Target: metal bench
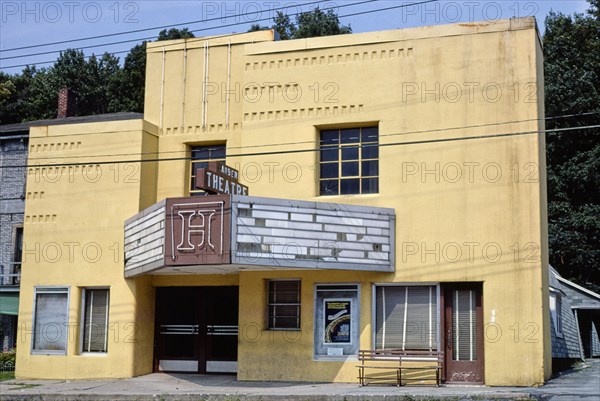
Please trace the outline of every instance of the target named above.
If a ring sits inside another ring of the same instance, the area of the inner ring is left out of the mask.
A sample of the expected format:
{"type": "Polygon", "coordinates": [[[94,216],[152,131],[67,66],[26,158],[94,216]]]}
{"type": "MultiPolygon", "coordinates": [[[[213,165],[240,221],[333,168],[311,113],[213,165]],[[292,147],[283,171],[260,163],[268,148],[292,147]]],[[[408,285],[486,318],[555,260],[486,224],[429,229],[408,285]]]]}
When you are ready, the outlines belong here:
{"type": "Polygon", "coordinates": [[[361,365],[357,365],[359,372],[358,378],[360,386],[365,386],[368,381],[389,381],[390,377],[372,376],[367,376],[366,371],[370,369],[391,370],[396,372],[396,380],[397,386],[402,386],[402,370],[435,370],[435,377],[436,387],[439,387],[441,379],[441,372],[443,368],[444,356],[443,351],[406,351],[394,349],[382,349],[380,350],[359,350],[358,357],[361,365]]]}

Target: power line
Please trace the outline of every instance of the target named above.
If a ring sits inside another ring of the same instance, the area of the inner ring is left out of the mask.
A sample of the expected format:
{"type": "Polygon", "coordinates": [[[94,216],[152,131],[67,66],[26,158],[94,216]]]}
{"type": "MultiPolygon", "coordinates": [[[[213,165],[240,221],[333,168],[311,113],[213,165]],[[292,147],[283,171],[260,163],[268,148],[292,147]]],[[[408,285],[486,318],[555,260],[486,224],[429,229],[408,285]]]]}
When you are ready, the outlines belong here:
{"type": "MultiPolygon", "coordinates": [[[[342,15],[338,15],[338,18],[361,15],[377,12],[414,6],[433,2],[437,2],[440,0],[424,0],[417,2],[387,7],[342,15]]],[[[140,38],[136,39],[93,45],[77,48],[75,50],[100,47],[113,45],[154,39],[156,37],[152,37],[140,38]]],[[[246,25],[250,22],[238,22],[212,27],[208,27],[190,31],[194,33],[217,29],[242,25],[246,25]]],[[[348,7],[372,2],[381,0],[367,0],[363,1],[324,8],[321,10],[332,10],[337,8],[348,7]]],[[[50,64],[56,62],[56,60],[41,62],[0,67],[4,69],[23,67],[31,65],[35,65],[50,64]]],[[[28,55],[14,56],[3,59],[8,59],[33,56],[38,55],[61,52],[67,49],[53,51],[28,55]]],[[[188,39],[188,43],[196,41],[194,40],[203,41],[208,39],[201,37],[199,38],[192,38],[188,39]]],[[[270,18],[263,18],[252,21],[252,23],[267,21],[273,20],[270,18]]],[[[112,55],[128,52],[127,50],[108,53],[112,55]]],[[[302,14],[302,12],[288,14],[288,16],[293,16],[302,14]]],[[[178,46],[181,44],[178,43],[164,46],[166,47],[173,46],[178,46]]],[[[87,59],[92,56],[86,56],[87,59]]]]}
{"type": "MultiPolygon", "coordinates": [[[[463,137],[423,140],[367,145],[362,145],[362,147],[374,146],[381,147],[387,147],[449,142],[453,142],[469,140],[498,138],[537,134],[544,134],[583,130],[600,128],[600,125],[592,125],[576,127],[569,127],[546,130],[541,130],[525,131],[509,133],[503,133],[463,137]]],[[[121,160],[88,162],[45,164],[32,164],[0,166],[0,169],[9,168],[37,168],[60,167],[68,167],[97,165],[120,164],[175,161],[189,161],[194,160],[190,157],[177,157],[176,158],[121,160]]],[[[281,151],[259,152],[248,153],[226,154],[226,157],[247,157],[304,153],[321,151],[321,148],[311,148],[309,149],[302,149],[281,151]]]]}
{"type": "MultiPolygon", "coordinates": [[[[222,17],[216,17],[203,20],[192,21],[185,23],[180,23],[169,26],[163,26],[129,31],[113,34],[100,35],[91,38],[101,38],[140,32],[156,29],[167,28],[177,26],[208,22],[222,19],[222,17]]],[[[146,40],[154,39],[156,36],[142,38],[125,40],[78,47],[73,49],[80,50],[126,43],[136,42],[146,40]]],[[[62,49],[60,50],[55,50],[21,55],[6,57],[0,57],[0,60],[6,60],[18,58],[35,56],[56,53],[66,49],[62,49]]],[[[336,7],[337,8],[345,7],[378,1],[381,0],[367,0],[336,7]]],[[[235,18],[253,14],[256,12],[247,12],[228,16],[228,18],[235,18]]],[[[251,22],[269,20],[273,18],[265,18],[252,21],[238,22],[234,25],[244,25],[251,22]]],[[[321,0],[302,4],[302,6],[319,3],[327,0],[321,0]]],[[[73,42],[79,40],[76,39],[72,40],[68,40],[52,43],[55,44],[73,42]]],[[[197,32],[216,28],[218,27],[209,27],[190,32],[197,32]]],[[[276,11],[288,8],[288,7],[273,8],[272,11],[276,11]]],[[[332,6],[322,10],[327,10],[336,8],[332,6]]],[[[44,44],[31,46],[32,47],[46,46],[44,44]]],[[[11,51],[11,49],[7,50],[3,50],[2,52],[11,51]]],[[[222,25],[221,27],[226,27],[231,25],[222,25]]],[[[300,13],[289,14],[292,15],[296,15],[300,13]]],[[[26,49],[30,47],[22,47],[26,49]]]]}
{"type": "MultiPolygon", "coordinates": [[[[148,31],[177,27],[177,26],[190,25],[198,23],[203,23],[220,19],[223,19],[222,15],[221,17],[210,18],[173,24],[140,29],[100,35],[86,37],[38,44],[12,48],[1,50],[4,52],[12,51],[35,48],[67,43],[90,40],[123,35],[148,31]]],[[[256,12],[249,12],[245,13],[227,15],[226,18],[232,18],[256,14],[256,12]]],[[[318,0],[297,5],[300,6],[305,6],[324,2],[327,0],[318,0]]],[[[269,11],[277,11],[286,9],[290,7],[280,7],[269,9],[269,11]]],[[[379,0],[369,0],[361,3],[365,3],[379,0]]],[[[255,22],[253,21],[249,21],[244,23],[255,22]]]]}
{"type": "MultiPolygon", "coordinates": [[[[589,112],[546,117],[542,119],[538,118],[481,124],[465,126],[448,127],[430,130],[409,131],[400,133],[382,134],[378,137],[399,136],[449,131],[462,130],[512,124],[546,120],[562,119],[583,116],[600,114],[600,111],[589,112]]],[[[259,147],[261,148],[279,146],[290,146],[308,144],[314,143],[311,141],[298,141],[296,142],[274,143],[262,145],[257,145],[233,147],[228,147],[229,150],[254,148],[259,147]]],[[[174,154],[172,153],[185,153],[188,151],[171,151],[153,152],[137,153],[133,154],[129,153],[102,155],[90,155],[86,157],[109,157],[122,156],[145,155],[174,154]]],[[[29,158],[29,160],[70,159],[82,157],[80,156],[63,156],[61,157],[43,157],[29,158]]],[[[85,135],[99,134],[97,135],[105,134],[105,132],[90,132],[85,135]]],[[[66,137],[72,136],[68,134],[54,136],[51,138],[66,137]]]]}

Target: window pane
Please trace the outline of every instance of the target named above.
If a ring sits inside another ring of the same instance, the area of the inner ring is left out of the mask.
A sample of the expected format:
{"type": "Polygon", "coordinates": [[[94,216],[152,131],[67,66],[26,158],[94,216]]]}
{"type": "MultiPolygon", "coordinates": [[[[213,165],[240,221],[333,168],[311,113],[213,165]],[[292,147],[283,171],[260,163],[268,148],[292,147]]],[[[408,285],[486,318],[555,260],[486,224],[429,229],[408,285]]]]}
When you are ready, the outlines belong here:
{"type": "Polygon", "coordinates": [[[66,351],[67,329],[67,318],[68,310],[67,303],[68,295],[65,289],[59,292],[52,288],[53,292],[45,293],[40,291],[36,295],[33,350],[40,351],[66,351]]]}
{"type": "Polygon", "coordinates": [[[208,159],[209,157],[209,147],[205,146],[200,146],[196,147],[192,147],[191,150],[191,158],[194,160],[201,160],[208,159]]]}
{"type": "Polygon", "coordinates": [[[376,341],[376,346],[378,349],[391,348],[402,349],[405,296],[405,287],[397,286],[382,286],[377,288],[376,309],[377,316],[376,341]],[[385,322],[385,334],[384,331],[384,320],[385,322]]]}
{"type": "Polygon", "coordinates": [[[109,303],[109,294],[108,290],[85,290],[85,306],[84,329],[84,334],[82,348],[84,352],[107,352],[107,323],[109,303]]]}
{"type": "Polygon", "coordinates": [[[323,148],[320,153],[321,157],[321,161],[337,161],[338,159],[338,148],[336,147],[332,147],[330,148],[323,148]]]}
{"type": "Polygon", "coordinates": [[[359,174],[359,163],[357,162],[343,162],[342,165],[342,177],[358,176],[359,174]]]}
{"type": "Polygon", "coordinates": [[[341,180],[341,184],[340,191],[341,194],[358,194],[360,189],[359,187],[360,185],[360,180],[358,179],[347,179],[345,180],[341,180]]]}
{"type": "Polygon", "coordinates": [[[225,161],[226,151],[226,144],[217,144],[219,145],[195,146],[190,148],[192,161],[190,167],[190,195],[194,196],[197,195],[206,195],[205,191],[197,189],[195,185],[195,175],[196,169],[208,167],[208,160],[225,161]],[[196,160],[203,160],[201,161],[194,161],[196,160]]]}
{"type": "Polygon", "coordinates": [[[367,128],[362,128],[361,137],[361,142],[373,142],[378,141],[378,127],[369,127],[367,128]]]}
{"type": "Polygon", "coordinates": [[[336,180],[324,180],[320,181],[320,195],[337,195],[339,192],[339,186],[337,178],[336,180]]]}
{"type": "Polygon", "coordinates": [[[452,306],[453,310],[452,319],[453,331],[452,329],[453,343],[453,360],[472,361],[477,360],[477,346],[476,341],[477,337],[476,332],[477,323],[476,318],[476,295],[475,291],[469,290],[457,290],[452,292],[452,306]]]}
{"type": "Polygon", "coordinates": [[[268,311],[268,324],[269,328],[290,328],[294,329],[300,327],[300,280],[270,280],[268,287],[269,298],[268,311]]]}
{"type": "Polygon", "coordinates": [[[376,348],[393,348],[409,350],[437,350],[437,319],[438,315],[437,294],[435,286],[377,286],[376,291],[376,348]]]}
{"type": "Polygon", "coordinates": [[[336,128],[336,130],[325,130],[321,131],[321,145],[335,145],[339,144],[339,132],[336,128]]]}
{"type": "Polygon", "coordinates": [[[210,151],[209,158],[212,159],[224,159],[226,156],[226,152],[225,145],[214,145],[216,146],[211,146],[209,150],[210,151]]]}
{"type": "Polygon", "coordinates": [[[362,179],[362,192],[363,194],[372,193],[377,193],[379,192],[378,187],[378,178],[368,178],[366,179],[362,179]]]}
{"type": "Polygon", "coordinates": [[[337,130],[325,130],[321,131],[320,167],[319,176],[321,180],[319,189],[320,195],[378,193],[378,182],[377,178],[379,174],[378,157],[378,127],[367,127],[365,128],[352,128],[337,130]],[[345,143],[346,146],[337,147],[345,143]],[[338,178],[345,178],[341,182],[338,178]]]}
{"type": "Polygon", "coordinates": [[[359,149],[358,146],[354,147],[355,146],[349,147],[348,146],[342,148],[342,160],[358,160],[359,149]]]}
{"type": "Polygon", "coordinates": [[[358,128],[353,128],[351,129],[342,129],[340,133],[341,139],[341,143],[356,143],[360,142],[360,129],[358,128]]]}
{"type": "Polygon", "coordinates": [[[368,144],[362,145],[361,150],[362,148],[362,159],[371,159],[378,158],[378,144],[374,143],[376,144],[368,144]]]}
{"type": "Polygon", "coordinates": [[[339,173],[338,168],[338,163],[326,163],[320,165],[321,174],[321,178],[337,178],[339,173]]]}
{"type": "Polygon", "coordinates": [[[372,161],[363,161],[362,163],[362,167],[361,176],[378,176],[378,160],[374,160],[372,161]]]}

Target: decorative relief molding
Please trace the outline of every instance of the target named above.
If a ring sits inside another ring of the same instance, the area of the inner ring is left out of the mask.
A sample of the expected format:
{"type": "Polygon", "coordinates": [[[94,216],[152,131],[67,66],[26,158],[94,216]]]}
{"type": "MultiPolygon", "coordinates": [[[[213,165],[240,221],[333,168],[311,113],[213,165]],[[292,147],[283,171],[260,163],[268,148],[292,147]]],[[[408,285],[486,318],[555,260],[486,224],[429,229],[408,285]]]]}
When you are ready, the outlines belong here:
{"type": "Polygon", "coordinates": [[[51,215],[25,215],[24,223],[29,223],[36,224],[39,223],[55,223],[57,217],[56,213],[51,215]]]}
{"type": "Polygon", "coordinates": [[[339,53],[335,55],[323,55],[307,57],[292,57],[278,60],[266,61],[258,61],[245,64],[245,70],[249,71],[304,67],[319,65],[325,65],[349,62],[356,62],[391,59],[401,59],[414,56],[414,50],[411,46],[404,48],[385,49],[368,51],[356,51],[343,53],[339,53]]]}
{"type": "Polygon", "coordinates": [[[353,105],[342,105],[322,106],[269,111],[253,112],[244,113],[243,120],[248,121],[285,120],[290,119],[333,116],[359,113],[364,111],[364,104],[355,104],[353,105]]]}
{"type": "Polygon", "coordinates": [[[55,143],[33,144],[29,146],[29,153],[49,152],[62,151],[67,151],[80,149],[82,142],[57,142],[55,143]]]}
{"type": "Polygon", "coordinates": [[[27,200],[43,199],[45,195],[45,192],[43,191],[39,191],[41,192],[27,192],[26,197],[27,200]]]}
{"type": "Polygon", "coordinates": [[[211,124],[204,128],[200,125],[193,125],[182,127],[168,127],[160,129],[160,136],[186,135],[191,134],[214,133],[218,133],[239,130],[239,123],[231,123],[228,128],[226,124],[222,123],[223,124],[211,124]]]}

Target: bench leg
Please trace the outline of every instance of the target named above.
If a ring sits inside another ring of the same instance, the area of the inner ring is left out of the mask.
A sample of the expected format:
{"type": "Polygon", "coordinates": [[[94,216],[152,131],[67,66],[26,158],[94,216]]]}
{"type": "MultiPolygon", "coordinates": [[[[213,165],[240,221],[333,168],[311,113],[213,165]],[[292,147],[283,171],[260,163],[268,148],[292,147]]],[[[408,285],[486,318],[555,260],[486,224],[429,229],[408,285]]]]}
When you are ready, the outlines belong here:
{"type": "Polygon", "coordinates": [[[439,387],[440,381],[440,372],[439,368],[437,369],[436,370],[436,387],[439,387]]]}
{"type": "Polygon", "coordinates": [[[402,385],[401,376],[402,378],[401,369],[402,368],[398,368],[397,373],[398,377],[397,378],[398,383],[398,387],[401,387],[402,385]]]}

